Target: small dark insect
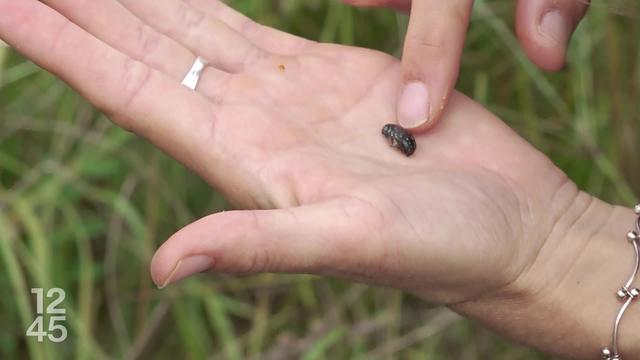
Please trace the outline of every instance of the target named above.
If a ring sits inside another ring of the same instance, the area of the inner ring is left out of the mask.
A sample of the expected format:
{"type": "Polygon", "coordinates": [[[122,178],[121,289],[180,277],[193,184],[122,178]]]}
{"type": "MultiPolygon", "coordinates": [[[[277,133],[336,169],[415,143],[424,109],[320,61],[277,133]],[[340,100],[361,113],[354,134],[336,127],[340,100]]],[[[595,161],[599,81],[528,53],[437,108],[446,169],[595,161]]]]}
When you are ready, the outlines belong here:
{"type": "Polygon", "coordinates": [[[414,136],[410,132],[398,125],[394,124],[387,124],[382,128],[382,133],[389,141],[390,145],[400,150],[403,154],[407,156],[411,156],[415,151],[417,146],[414,136]]]}

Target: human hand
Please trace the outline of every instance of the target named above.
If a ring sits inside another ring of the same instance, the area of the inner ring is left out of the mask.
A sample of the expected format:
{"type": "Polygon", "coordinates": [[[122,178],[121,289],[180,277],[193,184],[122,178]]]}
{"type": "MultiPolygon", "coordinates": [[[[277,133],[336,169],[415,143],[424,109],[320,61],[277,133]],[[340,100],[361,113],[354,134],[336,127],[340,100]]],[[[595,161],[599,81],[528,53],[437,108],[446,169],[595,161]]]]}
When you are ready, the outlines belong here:
{"type": "MultiPolygon", "coordinates": [[[[358,6],[378,6],[391,7],[412,13],[404,46],[403,65],[403,85],[399,93],[397,115],[400,124],[417,132],[421,132],[433,126],[440,118],[456,83],[465,39],[474,0],[453,0],[449,1],[429,0],[342,0],[347,3],[358,6]]],[[[516,13],[516,31],[524,50],[532,61],[544,70],[551,71],[558,71],[564,66],[566,51],[571,35],[586,12],[588,1],[572,0],[519,0],[516,13]]]]}
{"type": "MultiPolygon", "coordinates": [[[[617,286],[613,281],[629,267],[625,261],[605,262],[601,259],[626,259],[626,244],[615,240],[615,234],[630,221],[629,211],[613,211],[578,190],[559,169],[492,115],[462,95],[454,94],[444,116],[446,121],[427,135],[417,137],[418,150],[410,160],[388,147],[378,131],[396,113],[392,99],[401,80],[401,64],[387,55],[367,50],[310,42],[257,25],[218,2],[203,0],[180,1],[122,0],[129,10],[110,0],[46,0],[70,21],[36,0],[0,0],[0,37],[44,67],[57,74],[109,114],[117,124],[137,132],[200,174],[239,207],[265,210],[231,211],[209,216],[181,230],[162,246],[152,261],[152,277],[161,287],[203,270],[222,272],[303,272],[331,275],[406,289],[428,300],[443,303],[516,339],[545,351],[586,358],[609,340],[609,330],[598,325],[608,322],[617,304],[601,294],[603,285],[617,286]],[[194,60],[196,53],[209,59],[212,65],[206,69],[196,93],[178,84],[194,60]]],[[[623,349],[637,349],[638,340],[628,336],[623,349]]]]}
{"type": "Polygon", "coordinates": [[[154,281],[163,286],[203,270],[223,272],[303,272],[331,275],[406,289],[429,300],[447,304],[463,302],[483,294],[503,291],[536,261],[536,256],[576,189],[553,164],[492,115],[460,94],[455,94],[445,115],[447,121],[428,135],[418,137],[418,151],[410,160],[388,147],[379,130],[394,117],[393,95],[401,79],[400,63],[387,55],[369,50],[310,42],[254,24],[219,2],[168,0],[158,3],[151,0],[95,0],[83,3],[76,0],[45,0],[70,21],[40,2],[0,0],[0,37],[44,67],[57,74],[110,115],[117,124],[138,133],[196,171],[240,208],[262,209],[214,214],[182,229],[159,249],[151,264],[154,281]],[[194,59],[194,53],[209,59],[211,66],[206,69],[196,93],[180,85],[180,80],[194,59]]]}

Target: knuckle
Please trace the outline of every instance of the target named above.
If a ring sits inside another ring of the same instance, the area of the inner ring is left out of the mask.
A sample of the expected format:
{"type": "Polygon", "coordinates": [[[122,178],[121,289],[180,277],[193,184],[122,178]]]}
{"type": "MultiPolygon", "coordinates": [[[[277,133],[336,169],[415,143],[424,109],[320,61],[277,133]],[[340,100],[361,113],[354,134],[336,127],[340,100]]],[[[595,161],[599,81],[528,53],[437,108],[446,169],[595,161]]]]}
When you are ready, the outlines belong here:
{"type": "Polygon", "coordinates": [[[187,3],[182,1],[178,11],[178,16],[180,20],[181,27],[183,27],[188,30],[189,29],[196,28],[200,27],[203,23],[206,17],[204,13],[196,10],[187,3]]]}
{"type": "Polygon", "coordinates": [[[430,59],[439,59],[444,57],[446,52],[445,38],[436,32],[432,33],[426,34],[419,34],[408,35],[406,40],[407,46],[413,48],[415,56],[421,58],[415,60],[421,60],[427,57],[430,59]]]}
{"type": "Polygon", "coordinates": [[[119,86],[121,99],[119,107],[126,112],[134,105],[136,101],[144,91],[151,77],[152,73],[150,69],[142,63],[133,59],[127,58],[124,62],[122,71],[122,75],[119,86]]]}
{"type": "Polygon", "coordinates": [[[51,52],[58,52],[63,42],[66,37],[66,33],[72,23],[71,21],[65,18],[61,24],[60,24],[52,37],[52,41],[50,43],[48,51],[51,52]]]}
{"type": "Polygon", "coordinates": [[[264,249],[256,248],[243,268],[239,269],[239,273],[249,274],[253,274],[265,271],[268,267],[269,263],[269,256],[268,252],[264,249]]]}
{"type": "Polygon", "coordinates": [[[136,37],[138,46],[137,47],[137,58],[144,62],[157,51],[160,43],[160,39],[159,34],[151,30],[149,26],[141,22],[137,27],[136,32],[137,36],[136,37]]]}
{"type": "MultiPolygon", "coordinates": [[[[268,248],[256,242],[261,235],[260,230],[260,218],[254,211],[249,212],[232,212],[226,213],[219,226],[227,232],[232,232],[223,246],[226,247],[237,247],[240,240],[244,239],[249,242],[240,245],[245,247],[248,254],[240,259],[233,265],[229,266],[231,271],[238,274],[253,274],[267,270],[271,262],[270,254],[268,248]]],[[[230,252],[223,249],[220,252],[224,254],[230,252]]]]}
{"type": "Polygon", "coordinates": [[[432,61],[436,61],[446,59],[458,50],[462,48],[463,41],[470,16],[472,3],[462,2],[457,2],[455,5],[449,6],[436,18],[430,23],[428,28],[418,31],[410,32],[407,36],[407,40],[408,46],[412,47],[416,50],[414,55],[416,62],[422,62],[425,57],[432,61]]]}
{"type": "Polygon", "coordinates": [[[239,23],[238,28],[240,34],[244,34],[246,36],[255,35],[259,36],[259,34],[268,31],[267,27],[261,24],[259,24],[248,18],[243,18],[239,23]]]}
{"type": "Polygon", "coordinates": [[[248,46],[248,47],[243,58],[243,65],[242,63],[243,68],[246,68],[253,64],[255,64],[259,62],[266,57],[266,53],[264,51],[257,47],[253,46],[248,46]]]}
{"type": "Polygon", "coordinates": [[[259,230],[260,222],[258,215],[252,211],[243,212],[245,211],[230,211],[225,213],[221,220],[220,226],[225,229],[229,230],[238,229],[242,235],[247,232],[253,232],[259,230]]]}

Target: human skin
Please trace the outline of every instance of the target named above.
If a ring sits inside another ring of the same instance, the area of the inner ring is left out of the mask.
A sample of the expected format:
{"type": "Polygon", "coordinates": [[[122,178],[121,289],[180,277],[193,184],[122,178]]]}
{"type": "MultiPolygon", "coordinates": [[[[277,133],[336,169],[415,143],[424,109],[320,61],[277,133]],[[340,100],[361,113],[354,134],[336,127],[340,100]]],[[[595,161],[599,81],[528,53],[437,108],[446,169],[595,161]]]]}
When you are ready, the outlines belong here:
{"type": "MultiPolygon", "coordinates": [[[[603,203],[578,190],[562,171],[496,117],[463,95],[455,92],[440,124],[427,134],[416,137],[418,149],[410,159],[390,148],[379,131],[395,114],[394,94],[402,79],[400,62],[388,55],[370,50],[308,41],[255,24],[219,2],[207,0],[123,0],[117,2],[110,0],[0,0],[0,37],[35,62],[63,79],[123,127],[145,138],[199,174],[240,209],[207,216],[180,230],[161,246],[151,262],[151,276],[161,288],[200,271],[248,273],[264,272],[315,273],[403,289],[432,302],[444,304],[516,340],[550,353],[589,360],[609,341],[610,325],[619,303],[609,294],[627,274],[632,258],[624,237],[633,220],[632,211],[603,203]],[[198,53],[210,62],[196,91],[190,91],[179,83],[198,53]]],[[[623,328],[623,350],[628,358],[637,353],[638,333],[627,329],[640,316],[635,308],[623,328]]]]}
{"type": "MultiPolygon", "coordinates": [[[[355,6],[376,7],[389,7],[411,13],[410,20],[404,44],[402,82],[398,92],[397,116],[400,124],[417,132],[423,132],[435,125],[440,118],[456,83],[468,25],[474,0],[342,0],[355,6]]],[[[516,32],[525,52],[531,60],[541,68],[548,71],[558,71],[564,66],[566,51],[571,35],[585,14],[590,1],[576,0],[518,0],[515,21],[516,32]]]]}

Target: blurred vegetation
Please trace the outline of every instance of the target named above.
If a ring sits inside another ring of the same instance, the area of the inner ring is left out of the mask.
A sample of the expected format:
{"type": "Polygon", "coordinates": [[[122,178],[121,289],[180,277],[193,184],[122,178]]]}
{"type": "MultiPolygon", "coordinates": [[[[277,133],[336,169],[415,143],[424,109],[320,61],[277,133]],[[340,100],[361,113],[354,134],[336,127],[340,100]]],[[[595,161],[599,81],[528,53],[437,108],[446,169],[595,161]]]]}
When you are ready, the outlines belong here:
{"type": "MultiPolygon", "coordinates": [[[[443,309],[429,306],[400,292],[309,276],[263,275],[243,278],[205,275],[159,292],[149,279],[148,265],[155,248],[177,229],[195,219],[226,208],[224,200],[190,172],[140,139],[111,125],[108,120],[64,84],[15,53],[0,47],[0,280],[0,359],[67,359],[153,358],[228,359],[260,358],[345,359],[546,359],[550,358],[512,344],[443,309]],[[25,339],[25,330],[34,318],[32,287],[65,288],[69,338],[60,344],[25,339]]],[[[557,74],[544,74],[526,60],[511,30],[514,1],[478,1],[469,34],[458,88],[491,109],[564,169],[582,188],[609,201],[629,205],[640,192],[640,169],[636,144],[640,112],[640,23],[635,15],[620,16],[597,2],[573,39],[567,69],[557,74]]],[[[329,0],[235,0],[233,6],[262,23],[314,39],[376,48],[398,56],[407,18],[385,10],[357,10],[329,0]]]]}

